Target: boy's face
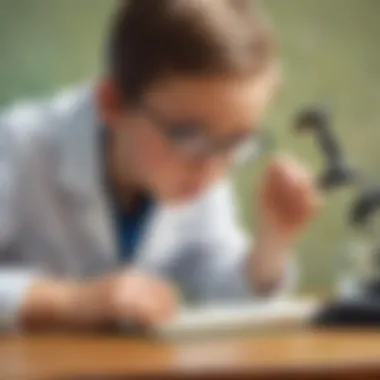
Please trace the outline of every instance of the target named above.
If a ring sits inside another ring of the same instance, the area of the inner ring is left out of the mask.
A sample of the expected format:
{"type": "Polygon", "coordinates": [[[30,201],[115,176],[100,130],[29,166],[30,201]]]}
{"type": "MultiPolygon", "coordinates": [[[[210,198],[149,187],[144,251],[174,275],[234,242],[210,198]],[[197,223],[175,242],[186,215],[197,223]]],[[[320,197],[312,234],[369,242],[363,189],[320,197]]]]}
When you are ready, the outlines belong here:
{"type": "Polygon", "coordinates": [[[133,109],[127,108],[117,113],[117,117],[112,118],[111,132],[113,137],[119,182],[127,184],[132,182],[150,190],[159,200],[174,202],[183,202],[191,199],[226,174],[234,162],[233,158],[253,141],[258,132],[258,124],[271,95],[274,85],[274,73],[269,71],[264,75],[252,79],[176,77],[157,83],[146,93],[141,104],[133,109]]]}

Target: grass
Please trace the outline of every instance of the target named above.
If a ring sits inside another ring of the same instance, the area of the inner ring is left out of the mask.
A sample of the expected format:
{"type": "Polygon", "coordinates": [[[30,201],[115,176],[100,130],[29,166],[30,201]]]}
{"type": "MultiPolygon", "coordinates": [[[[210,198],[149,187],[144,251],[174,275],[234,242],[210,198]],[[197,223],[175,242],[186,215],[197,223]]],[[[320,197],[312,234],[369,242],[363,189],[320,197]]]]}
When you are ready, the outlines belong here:
{"type": "MultiPolygon", "coordinates": [[[[380,174],[377,166],[380,161],[380,137],[378,104],[380,100],[380,49],[378,43],[380,28],[378,17],[380,13],[380,1],[374,0],[262,0],[277,29],[286,73],[286,85],[278,101],[268,116],[268,123],[276,137],[277,145],[281,150],[290,151],[318,172],[324,166],[311,138],[297,136],[292,129],[293,116],[301,106],[322,101],[331,105],[335,115],[335,126],[342,143],[351,161],[368,173],[373,180],[380,183],[380,174]]],[[[17,98],[47,94],[64,85],[76,83],[92,76],[101,69],[104,34],[113,6],[113,1],[92,0],[0,0],[0,105],[7,105],[17,98]]],[[[324,291],[331,289],[336,271],[334,266],[335,256],[344,242],[353,237],[346,223],[347,210],[357,190],[353,189],[344,189],[328,196],[325,207],[320,215],[300,239],[297,252],[303,269],[302,291],[324,291]]],[[[251,215],[254,208],[254,190],[264,164],[237,174],[237,186],[244,224],[249,228],[256,223],[251,215]]]]}

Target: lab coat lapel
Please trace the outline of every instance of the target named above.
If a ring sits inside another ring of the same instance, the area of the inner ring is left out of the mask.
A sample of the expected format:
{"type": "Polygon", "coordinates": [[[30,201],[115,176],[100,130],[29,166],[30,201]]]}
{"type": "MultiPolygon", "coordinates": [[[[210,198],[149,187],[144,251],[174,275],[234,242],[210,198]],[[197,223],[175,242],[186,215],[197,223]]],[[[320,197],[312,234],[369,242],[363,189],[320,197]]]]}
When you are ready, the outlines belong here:
{"type": "Polygon", "coordinates": [[[181,251],[178,246],[178,242],[185,243],[181,236],[184,231],[181,227],[182,214],[181,209],[165,205],[156,206],[155,211],[150,219],[140,244],[136,257],[136,266],[147,272],[160,275],[168,270],[169,266],[174,264],[176,260],[176,255],[181,251]]]}
{"type": "MultiPolygon", "coordinates": [[[[61,131],[61,164],[59,172],[59,179],[61,187],[70,200],[75,216],[73,222],[76,226],[78,243],[80,247],[82,255],[97,256],[97,260],[93,260],[106,269],[117,264],[117,251],[108,196],[103,176],[103,158],[101,152],[101,127],[93,97],[94,89],[90,87],[85,89],[77,99],[76,106],[69,118],[63,123],[61,131]]],[[[90,268],[90,272],[98,272],[101,268],[90,268]]]]}

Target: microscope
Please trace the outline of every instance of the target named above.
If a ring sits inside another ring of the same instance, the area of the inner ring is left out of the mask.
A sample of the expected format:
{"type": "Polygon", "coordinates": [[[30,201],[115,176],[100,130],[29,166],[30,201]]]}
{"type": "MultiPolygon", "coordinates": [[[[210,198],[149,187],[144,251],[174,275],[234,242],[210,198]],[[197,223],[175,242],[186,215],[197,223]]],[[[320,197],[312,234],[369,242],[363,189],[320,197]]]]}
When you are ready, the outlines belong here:
{"type": "Polygon", "coordinates": [[[307,132],[312,134],[324,160],[324,168],[317,179],[319,188],[327,194],[335,190],[349,186],[354,188],[356,194],[349,207],[347,218],[347,223],[351,231],[349,238],[351,244],[346,244],[340,258],[338,270],[346,271],[345,277],[340,277],[338,286],[340,289],[335,300],[324,306],[314,321],[317,325],[328,326],[380,326],[380,229],[376,231],[375,215],[380,214],[380,186],[366,184],[362,174],[350,165],[344,153],[333,128],[331,112],[325,107],[317,106],[303,109],[296,118],[295,127],[296,133],[307,132]]]}

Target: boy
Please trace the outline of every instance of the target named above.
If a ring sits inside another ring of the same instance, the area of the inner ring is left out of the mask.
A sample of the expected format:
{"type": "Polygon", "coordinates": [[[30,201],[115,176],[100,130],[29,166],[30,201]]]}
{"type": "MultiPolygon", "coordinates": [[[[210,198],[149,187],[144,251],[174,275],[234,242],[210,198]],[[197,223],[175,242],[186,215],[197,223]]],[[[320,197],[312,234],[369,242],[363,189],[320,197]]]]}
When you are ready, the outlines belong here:
{"type": "Polygon", "coordinates": [[[2,115],[0,127],[0,322],[2,329],[46,327],[96,327],[130,318],[144,324],[155,324],[173,315],[178,301],[170,283],[175,283],[193,299],[205,302],[217,302],[274,295],[288,288],[292,281],[290,249],[294,237],[314,214],[317,203],[317,195],[309,175],[289,159],[275,160],[266,172],[261,191],[261,220],[254,244],[250,244],[237,227],[227,175],[230,169],[248,154],[254,154],[260,119],[276,85],[277,64],[271,36],[250,0],[160,0],[150,1],[132,0],[121,4],[112,31],[107,72],[94,86],[64,94],[51,102],[18,107],[2,115]]]}

